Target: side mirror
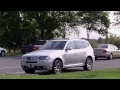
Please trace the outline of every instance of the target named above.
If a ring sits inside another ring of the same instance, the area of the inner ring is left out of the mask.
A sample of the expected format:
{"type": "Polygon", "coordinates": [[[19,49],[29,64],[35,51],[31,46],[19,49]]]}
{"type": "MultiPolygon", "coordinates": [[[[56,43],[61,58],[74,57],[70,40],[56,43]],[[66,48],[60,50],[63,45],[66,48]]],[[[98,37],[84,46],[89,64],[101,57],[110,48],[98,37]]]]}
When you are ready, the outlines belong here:
{"type": "Polygon", "coordinates": [[[72,50],[72,47],[67,47],[65,50],[65,51],[72,50]]]}

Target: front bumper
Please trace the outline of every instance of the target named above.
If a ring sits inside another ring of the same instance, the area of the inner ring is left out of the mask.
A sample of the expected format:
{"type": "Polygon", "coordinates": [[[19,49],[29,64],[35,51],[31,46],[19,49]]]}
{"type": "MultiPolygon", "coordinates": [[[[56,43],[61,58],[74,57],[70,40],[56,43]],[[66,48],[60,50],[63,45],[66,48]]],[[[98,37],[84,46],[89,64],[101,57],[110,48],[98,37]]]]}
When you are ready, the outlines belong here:
{"type": "Polygon", "coordinates": [[[41,70],[42,69],[48,70],[52,70],[53,62],[52,60],[42,60],[32,61],[22,60],[21,63],[21,65],[24,70],[27,69],[41,70]]]}
{"type": "Polygon", "coordinates": [[[95,57],[109,57],[111,55],[108,53],[104,54],[95,54],[95,57]]]}

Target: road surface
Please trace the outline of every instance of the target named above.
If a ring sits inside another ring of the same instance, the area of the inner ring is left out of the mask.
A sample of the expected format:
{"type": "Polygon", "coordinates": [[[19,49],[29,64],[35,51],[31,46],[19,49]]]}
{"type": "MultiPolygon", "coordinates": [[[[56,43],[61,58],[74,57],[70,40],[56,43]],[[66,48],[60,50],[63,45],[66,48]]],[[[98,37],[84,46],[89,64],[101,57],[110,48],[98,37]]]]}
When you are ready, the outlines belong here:
{"type": "MultiPolygon", "coordinates": [[[[21,57],[16,56],[14,57],[0,57],[0,74],[25,74],[25,73],[22,69],[20,64],[21,58],[21,57]]],[[[98,59],[100,60],[96,60],[94,65],[93,70],[107,69],[110,68],[120,68],[120,59],[107,60],[103,59],[98,59]]],[[[83,71],[83,68],[82,67],[78,67],[76,68],[68,69],[67,72],[76,71],[83,71]]],[[[36,74],[40,73],[38,74],[44,74],[48,72],[44,70],[45,71],[36,71],[36,74]]]]}

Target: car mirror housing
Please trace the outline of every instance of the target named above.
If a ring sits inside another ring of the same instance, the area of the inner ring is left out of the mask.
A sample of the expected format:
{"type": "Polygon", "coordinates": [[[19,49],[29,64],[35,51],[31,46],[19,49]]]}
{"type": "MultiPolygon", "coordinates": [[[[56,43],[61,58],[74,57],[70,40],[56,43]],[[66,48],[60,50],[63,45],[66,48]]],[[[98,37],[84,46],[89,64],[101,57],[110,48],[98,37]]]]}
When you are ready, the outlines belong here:
{"type": "Polygon", "coordinates": [[[65,50],[65,51],[72,50],[72,47],[67,47],[65,50]]]}

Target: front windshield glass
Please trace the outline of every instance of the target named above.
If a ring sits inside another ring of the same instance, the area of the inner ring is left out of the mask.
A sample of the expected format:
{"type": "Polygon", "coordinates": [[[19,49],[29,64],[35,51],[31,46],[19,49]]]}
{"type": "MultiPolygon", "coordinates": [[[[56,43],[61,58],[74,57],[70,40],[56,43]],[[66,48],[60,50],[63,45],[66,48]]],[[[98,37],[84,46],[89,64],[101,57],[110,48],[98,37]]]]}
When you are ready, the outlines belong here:
{"type": "Polygon", "coordinates": [[[42,50],[60,50],[64,49],[64,47],[66,43],[66,41],[50,41],[48,42],[39,49],[42,50]]]}

